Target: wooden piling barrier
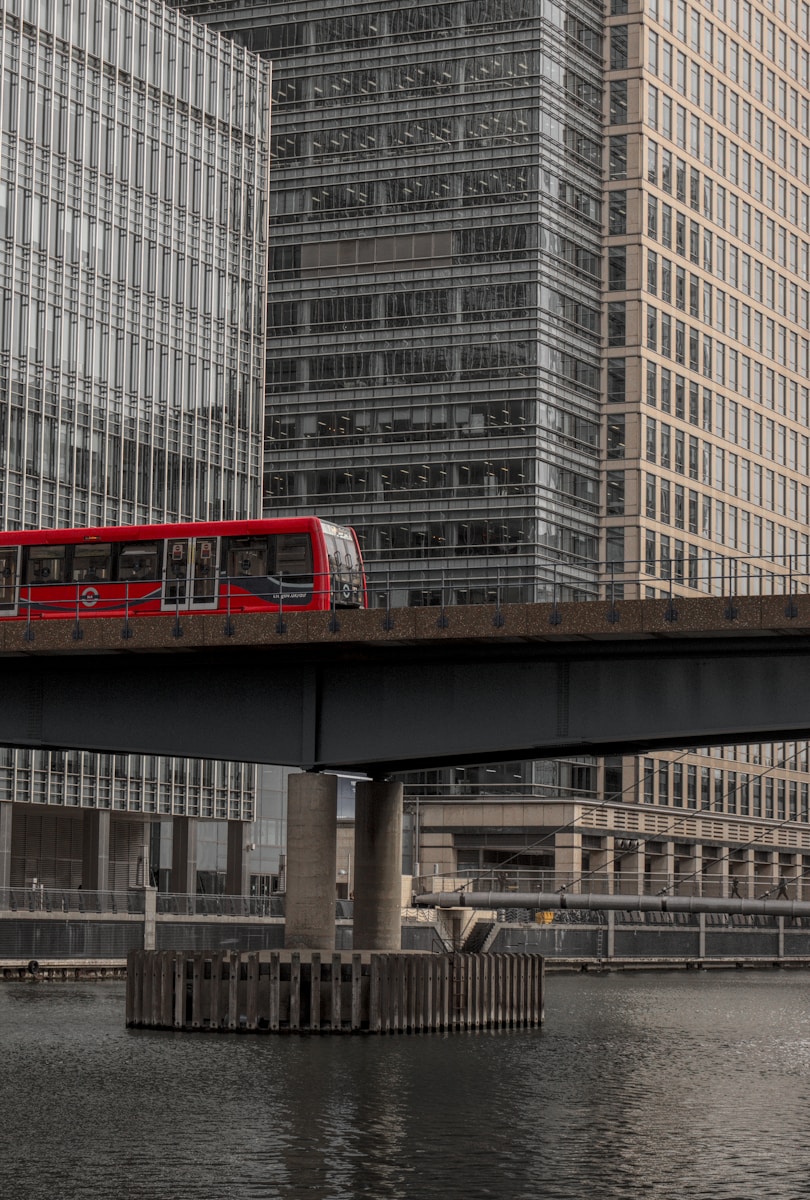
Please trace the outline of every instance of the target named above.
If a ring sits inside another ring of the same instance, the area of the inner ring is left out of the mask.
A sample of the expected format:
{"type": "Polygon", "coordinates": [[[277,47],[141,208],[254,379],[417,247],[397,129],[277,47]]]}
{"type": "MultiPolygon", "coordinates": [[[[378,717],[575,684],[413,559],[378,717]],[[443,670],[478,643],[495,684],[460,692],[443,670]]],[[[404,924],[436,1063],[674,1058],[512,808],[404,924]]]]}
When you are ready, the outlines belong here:
{"type": "Polygon", "coordinates": [[[202,953],[198,952],[133,950],[127,962],[126,1022],[129,1027],[219,1031],[416,1033],[430,1031],[539,1026],[543,1018],[543,960],[531,954],[450,954],[338,952],[325,956],[318,952],[280,951],[202,953]]]}

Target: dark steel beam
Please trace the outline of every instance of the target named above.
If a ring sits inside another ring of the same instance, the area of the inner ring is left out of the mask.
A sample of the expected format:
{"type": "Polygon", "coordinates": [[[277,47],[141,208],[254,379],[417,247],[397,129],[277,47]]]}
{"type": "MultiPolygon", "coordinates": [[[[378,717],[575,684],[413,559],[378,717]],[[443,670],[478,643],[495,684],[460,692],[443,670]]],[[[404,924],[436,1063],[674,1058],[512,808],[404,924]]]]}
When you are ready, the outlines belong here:
{"type": "Polygon", "coordinates": [[[459,644],[262,646],[145,648],[134,654],[91,650],[3,658],[0,694],[0,745],[171,754],[295,765],[310,768],[364,768],[373,774],[438,765],[539,758],[585,753],[633,753],[659,748],[810,737],[810,640],[806,636],[729,638],[717,635],[668,642],[614,638],[609,641],[499,644],[472,639],[459,644]]]}

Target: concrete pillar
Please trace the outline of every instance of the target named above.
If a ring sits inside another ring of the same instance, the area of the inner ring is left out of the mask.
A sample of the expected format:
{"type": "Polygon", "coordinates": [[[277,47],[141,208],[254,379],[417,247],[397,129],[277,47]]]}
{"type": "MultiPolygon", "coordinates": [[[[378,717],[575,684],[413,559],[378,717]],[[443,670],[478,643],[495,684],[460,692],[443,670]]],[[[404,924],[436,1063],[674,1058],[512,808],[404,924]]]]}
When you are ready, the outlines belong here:
{"type": "Polygon", "coordinates": [[[711,898],[721,898],[727,896],[729,891],[728,872],[728,860],[722,854],[719,849],[715,852],[715,848],[711,846],[711,852],[708,856],[704,847],[702,876],[703,890],[703,896],[711,898]]]}
{"type": "Polygon", "coordinates": [[[616,915],[614,910],[607,910],[605,914],[607,926],[607,958],[610,962],[615,956],[615,917],[616,915]]]}
{"type": "Polygon", "coordinates": [[[83,813],[82,882],[84,890],[101,892],[109,890],[110,822],[111,812],[107,809],[86,809],[83,813]]]}
{"type": "Polygon", "coordinates": [[[187,817],[175,816],[172,821],[172,855],[171,886],[172,892],[176,894],[195,895],[197,891],[197,828],[196,819],[187,817]]]}
{"type": "Polygon", "coordinates": [[[754,851],[752,847],[744,847],[734,853],[729,862],[729,896],[733,890],[733,880],[737,880],[737,889],[742,898],[751,898],[755,895],[754,882],[754,851]]]}
{"type": "MultiPolygon", "coordinates": [[[[565,829],[555,834],[555,886],[553,890],[558,890],[562,885],[569,889],[574,885],[573,890],[577,892],[583,890],[580,884],[582,873],[582,837],[579,830],[565,829]]],[[[587,885],[584,890],[588,890],[587,885]]]]}
{"type": "Polygon", "coordinates": [[[649,893],[655,895],[664,890],[669,891],[674,881],[674,844],[670,842],[665,842],[661,853],[650,855],[648,886],[649,893]]]}
{"type": "Polygon", "coordinates": [[[337,805],[337,780],[335,775],[309,773],[291,774],[288,779],[285,947],[289,949],[310,949],[332,952],[335,948],[337,805]]]}
{"type": "Polygon", "coordinates": [[[144,888],[144,900],[145,904],[144,915],[144,927],[143,950],[156,950],[156,925],[157,891],[156,887],[148,886],[144,888]]]}
{"type": "Polygon", "coordinates": [[[248,871],[246,854],[247,850],[246,842],[248,827],[247,823],[237,820],[227,820],[227,850],[225,894],[233,896],[243,896],[248,894],[248,871]]]}
{"type": "Polygon", "coordinates": [[[756,850],[754,856],[754,874],[755,898],[760,898],[777,887],[778,879],[778,868],[776,851],[767,850],[756,850]]]}
{"type": "Polygon", "coordinates": [[[355,824],[355,891],[353,943],[354,950],[397,951],[401,950],[401,905],[403,784],[384,781],[360,781],[356,787],[355,824]]]}
{"type": "Polygon", "coordinates": [[[615,844],[616,850],[615,856],[619,870],[615,877],[615,890],[619,893],[625,895],[643,894],[645,857],[643,849],[638,842],[626,838],[616,840],[615,844]]]}
{"type": "MultiPolygon", "coordinates": [[[[11,859],[13,806],[11,802],[4,801],[0,803],[0,892],[11,887],[11,859]]],[[[0,903],[5,906],[4,898],[0,903]]]]}
{"type": "Polygon", "coordinates": [[[613,894],[613,860],[615,855],[614,844],[614,838],[610,835],[604,835],[601,839],[602,847],[598,850],[590,850],[590,875],[583,883],[582,891],[606,895],[613,894]]]}
{"type": "Polygon", "coordinates": [[[688,897],[700,895],[702,883],[702,845],[694,845],[689,847],[689,853],[681,855],[676,854],[674,862],[674,876],[672,894],[676,896],[688,897]]]}

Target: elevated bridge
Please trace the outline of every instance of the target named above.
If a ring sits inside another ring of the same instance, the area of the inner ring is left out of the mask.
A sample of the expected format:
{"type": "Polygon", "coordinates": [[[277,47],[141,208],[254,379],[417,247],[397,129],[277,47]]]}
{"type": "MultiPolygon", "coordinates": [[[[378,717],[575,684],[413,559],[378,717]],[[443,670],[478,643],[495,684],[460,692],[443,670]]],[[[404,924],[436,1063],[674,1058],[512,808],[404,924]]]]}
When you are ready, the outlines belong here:
{"type": "Polygon", "coordinates": [[[636,753],[659,748],[810,737],[810,596],[658,600],[379,610],[277,615],[234,614],[227,623],[217,614],[177,614],[121,621],[102,618],[0,622],[0,744],[14,747],[173,755],[282,764],[318,771],[329,768],[363,770],[375,777],[409,769],[582,754],[636,753]]]}

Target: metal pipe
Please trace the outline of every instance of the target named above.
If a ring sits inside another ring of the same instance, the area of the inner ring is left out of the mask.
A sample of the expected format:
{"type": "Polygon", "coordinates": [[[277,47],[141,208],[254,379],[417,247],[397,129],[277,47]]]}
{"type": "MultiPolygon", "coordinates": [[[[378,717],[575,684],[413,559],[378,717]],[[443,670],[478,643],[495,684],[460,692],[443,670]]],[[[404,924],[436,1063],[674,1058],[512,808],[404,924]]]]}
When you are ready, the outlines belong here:
{"type": "Polygon", "coordinates": [[[443,908],[471,907],[480,909],[515,908],[557,909],[633,911],[650,912],[715,913],[796,917],[810,917],[810,902],[783,900],[685,897],[641,895],[612,895],[553,893],[457,892],[427,893],[414,897],[415,906],[443,908]]]}

